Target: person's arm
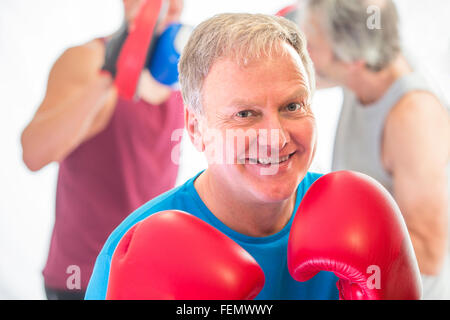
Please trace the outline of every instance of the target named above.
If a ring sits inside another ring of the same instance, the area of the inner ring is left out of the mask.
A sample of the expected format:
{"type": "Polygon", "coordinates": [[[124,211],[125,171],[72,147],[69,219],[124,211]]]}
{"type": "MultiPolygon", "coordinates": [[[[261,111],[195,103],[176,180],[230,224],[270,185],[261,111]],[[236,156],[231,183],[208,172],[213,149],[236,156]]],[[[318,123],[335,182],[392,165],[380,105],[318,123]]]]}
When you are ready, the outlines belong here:
{"type": "Polygon", "coordinates": [[[107,73],[99,73],[104,60],[104,47],[102,42],[97,39],[87,44],[67,49],[55,63],[50,73],[45,96],[33,118],[22,133],[21,138],[23,153],[23,161],[30,170],[35,171],[54,161],[61,161],[80,144],[93,136],[104,128],[108,122],[117,100],[112,78],[107,73]]]}
{"type": "Polygon", "coordinates": [[[447,190],[447,182],[446,169],[449,159],[450,133],[449,124],[449,116],[437,99],[430,94],[423,92],[413,92],[402,98],[389,114],[385,126],[383,144],[383,158],[385,166],[391,173],[393,177],[393,195],[401,210],[408,228],[422,274],[435,275],[440,272],[446,252],[448,235],[448,210],[449,202],[447,190]]]}

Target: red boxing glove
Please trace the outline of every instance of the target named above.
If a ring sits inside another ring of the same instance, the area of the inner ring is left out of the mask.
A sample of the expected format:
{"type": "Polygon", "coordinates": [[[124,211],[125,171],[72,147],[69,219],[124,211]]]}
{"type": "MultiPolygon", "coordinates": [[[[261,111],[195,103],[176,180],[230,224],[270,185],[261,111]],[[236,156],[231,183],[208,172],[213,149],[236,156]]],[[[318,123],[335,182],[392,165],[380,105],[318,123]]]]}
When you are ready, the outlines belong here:
{"type": "Polygon", "coordinates": [[[305,194],[294,219],[288,243],[288,266],[290,274],[298,281],[307,281],[320,271],[332,271],[340,278],[337,283],[341,300],[358,300],[381,299],[395,300],[420,299],[422,290],[419,270],[408,231],[398,206],[390,195],[380,184],[370,177],[356,172],[342,171],[328,174],[318,179],[305,194]]]}
{"type": "Polygon", "coordinates": [[[165,299],[188,300],[235,300],[252,299],[257,296],[264,285],[264,273],[252,256],[235,242],[215,228],[198,218],[182,211],[171,210],[156,213],[141,221],[131,228],[120,241],[112,257],[106,299],[141,299],[156,300],[165,299]]]}

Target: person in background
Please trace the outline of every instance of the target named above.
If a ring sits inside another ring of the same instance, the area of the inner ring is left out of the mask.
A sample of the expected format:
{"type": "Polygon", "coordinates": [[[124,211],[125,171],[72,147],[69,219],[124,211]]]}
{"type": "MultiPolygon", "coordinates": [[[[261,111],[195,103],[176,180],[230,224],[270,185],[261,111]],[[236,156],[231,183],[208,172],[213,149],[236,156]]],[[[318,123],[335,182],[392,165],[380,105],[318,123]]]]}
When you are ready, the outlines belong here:
{"type": "Polygon", "coordinates": [[[309,54],[314,63],[318,89],[336,86],[343,87],[344,99],[335,140],[332,170],[353,170],[365,173],[376,179],[393,195],[401,210],[408,228],[422,275],[424,299],[450,299],[450,273],[448,236],[450,128],[449,115],[438,92],[417,70],[401,49],[396,6],[391,0],[302,0],[297,4],[295,19],[307,37],[309,54]]]}
{"type": "MultiPolygon", "coordinates": [[[[59,168],[56,195],[55,220],[47,262],[43,271],[45,288],[48,299],[83,299],[97,255],[111,231],[132,211],[150,199],[172,188],[175,184],[178,168],[172,157],[173,142],[171,136],[174,130],[183,128],[183,105],[180,92],[160,83],[154,79],[147,68],[142,71],[137,89],[138,99],[124,99],[119,95],[111,73],[102,70],[106,62],[108,42],[115,37],[106,37],[67,49],[56,61],[50,72],[45,96],[33,118],[22,133],[23,161],[30,170],[37,171],[52,162],[58,162],[59,168]]],[[[167,0],[155,30],[156,37],[171,24],[178,21],[183,8],[183,0],[167,0]]],[[[145,0],[123,0],[126,25],[131,25],[142,7],[145,0]]]]}

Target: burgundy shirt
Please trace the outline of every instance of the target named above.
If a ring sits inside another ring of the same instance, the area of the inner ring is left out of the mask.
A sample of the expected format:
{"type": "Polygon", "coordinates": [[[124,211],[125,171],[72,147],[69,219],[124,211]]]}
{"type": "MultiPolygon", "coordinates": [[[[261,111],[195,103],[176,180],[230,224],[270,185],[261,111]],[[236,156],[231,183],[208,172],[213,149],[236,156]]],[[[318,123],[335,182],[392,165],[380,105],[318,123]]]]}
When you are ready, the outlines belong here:
{"type": "Polygon", "coordinates": [[[56,212],[48,259],[43,272],[45,285],[57,289],[68,289],[66,284],[68,279],[78,267],[80,271],[81,289],[85,290],[89,281],[96,258],[109,235],[130,213],[154,197],[174,187],[179,166],[172,161],[172,150],[180,141],[170,141],[174,130],[183,128],[183,105],[180,91],[174,91],[166,102],[158,106],[148,104],[142,100],[135,102],[119,100],[108,126],[94,137],[83,143],[60,163],[56,195],[56,212]]]}

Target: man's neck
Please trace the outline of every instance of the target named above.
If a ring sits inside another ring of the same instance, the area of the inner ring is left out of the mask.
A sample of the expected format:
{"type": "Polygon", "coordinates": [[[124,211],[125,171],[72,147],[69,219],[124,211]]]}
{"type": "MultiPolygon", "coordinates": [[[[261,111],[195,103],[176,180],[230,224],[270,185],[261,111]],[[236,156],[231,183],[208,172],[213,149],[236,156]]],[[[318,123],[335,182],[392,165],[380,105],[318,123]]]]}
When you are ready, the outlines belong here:
{"type": "Polygon", "coordinates": [[[296,197],[296,192],[288,199],[282,202],[271,204],[253,202],[239,194],[230,190],[222,183],[217,183],[214,178],[210,176],[208,169],[195,180],[194,185],[203,202],[218,219],[233,230],[245,235],[255,237],[263,237],[272,235],[280,231],[287,224],[291,217],[295,205],[296,197]]]}
{"type": "Polygon", "coordinates": [[[382,98],[383,96],[396,80],[413,71],[410,66],[402,55],[401,55],[396,59],[386,68],[378,72],[373,72],[368,70],[360,74],[359,79],[352,79],[347,86],[358,98],[362,105],[367,105],[371,104],[382,98]]]}

